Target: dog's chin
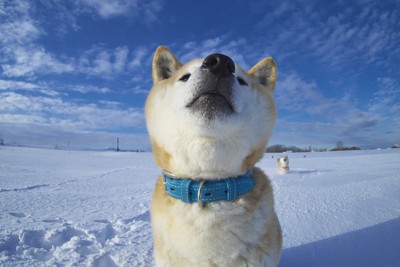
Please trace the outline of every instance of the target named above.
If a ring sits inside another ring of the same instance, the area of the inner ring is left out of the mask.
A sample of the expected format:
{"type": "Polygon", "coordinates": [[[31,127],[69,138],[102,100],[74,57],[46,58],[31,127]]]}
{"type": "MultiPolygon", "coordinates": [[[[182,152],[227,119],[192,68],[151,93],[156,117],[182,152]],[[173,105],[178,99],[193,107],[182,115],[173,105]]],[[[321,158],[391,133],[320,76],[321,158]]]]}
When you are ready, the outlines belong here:
{"type": "Polygon", "coordinates": [[[187,107],[190,111],[203,116],[208,120],[221,119],[227,117],[231,115],[235,112],[232,103],[228,100],[222,95],[217,93],[206,93],[199,96],[192,100],[192,101],[187,107]]]}

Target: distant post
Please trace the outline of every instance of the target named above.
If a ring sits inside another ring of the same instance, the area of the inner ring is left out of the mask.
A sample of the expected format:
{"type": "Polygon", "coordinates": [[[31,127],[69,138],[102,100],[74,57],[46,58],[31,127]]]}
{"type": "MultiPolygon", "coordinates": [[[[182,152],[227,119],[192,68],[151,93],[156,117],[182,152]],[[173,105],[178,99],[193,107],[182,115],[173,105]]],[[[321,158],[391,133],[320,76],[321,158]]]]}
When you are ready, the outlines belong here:
{"type": "Polygon", "coordinates": [[[119,147],[119,138],[117,138],[117,150],[116,148],[117,152],[120,150],[119,147]]]}

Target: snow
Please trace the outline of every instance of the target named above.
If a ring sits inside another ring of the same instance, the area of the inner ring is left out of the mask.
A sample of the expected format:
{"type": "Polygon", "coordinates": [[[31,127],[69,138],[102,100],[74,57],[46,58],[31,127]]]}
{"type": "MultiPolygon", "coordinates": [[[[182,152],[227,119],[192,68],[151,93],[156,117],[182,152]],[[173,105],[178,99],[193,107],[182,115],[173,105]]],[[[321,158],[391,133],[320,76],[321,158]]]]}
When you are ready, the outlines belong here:
{"type": "MultiPolygon", "coordinates": [[[[0,266],[154,266],[149,208],[153,187],[160,170],[155,164],[151,153],[137,153],[55,150],[15,147],[0,147],[0,266]]],[[[266,154],[258,164],[271,178],[275,191],[276,208],[281,222],[284,236],[284,249],[279,267],[298,266],[400,266],[400,149],[345,152],[289,153],[290,173],[280,176],[275,167],[277,154],[266,154]]]]}

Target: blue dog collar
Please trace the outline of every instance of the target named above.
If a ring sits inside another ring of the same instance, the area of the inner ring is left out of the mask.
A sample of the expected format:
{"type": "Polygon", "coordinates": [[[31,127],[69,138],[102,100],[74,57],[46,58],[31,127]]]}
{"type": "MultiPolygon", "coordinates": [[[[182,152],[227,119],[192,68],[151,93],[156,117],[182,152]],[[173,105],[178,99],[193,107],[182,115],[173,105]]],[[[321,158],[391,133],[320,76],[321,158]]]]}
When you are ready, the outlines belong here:
{"type": "Polygon", "coordinates": [[[180,179],[167,172],[163,171],[165,188],[167,193],[174,198],[179,199],[186,203],[191,203],[198,202],[200,206],[204,206],[205,203],[220,201],[231,201],[251,191],[256,184],[251,175],[252,173],[249,169],[243,176],[224,178],[217,181],[194,180],[188,179],[180,179]]]}

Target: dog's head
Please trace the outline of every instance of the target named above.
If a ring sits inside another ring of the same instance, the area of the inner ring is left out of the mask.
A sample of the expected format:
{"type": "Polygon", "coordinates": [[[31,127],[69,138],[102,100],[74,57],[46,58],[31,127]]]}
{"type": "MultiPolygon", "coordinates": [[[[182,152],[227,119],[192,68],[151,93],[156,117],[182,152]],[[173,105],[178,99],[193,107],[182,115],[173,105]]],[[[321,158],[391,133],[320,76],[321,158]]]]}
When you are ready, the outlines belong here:
{"type": "Polygon", "coordinates": [[[278,161],[278,163],[279,167],[284,168],[288,168],[289,164],[289,160],[288,156],[280,156],[277,161],[278,161]]]}
{"type": "Polygon", "coordinates": [[[154,84],[146,102],[146,117],[148,130],[150,135],[156,160],[161,167],[179,176],[211,178],[223,175],[237,175],[254,165],[263,154],[275,121],[276,111],[273,95],[277,74],[276,65],[270,57],[262,60],[246,72],[229,57],[222,54],[212,54],[202,59],[196,59],[182,65],[167,47],[159,46],[153,60],[152,74],[154,84]]]}

